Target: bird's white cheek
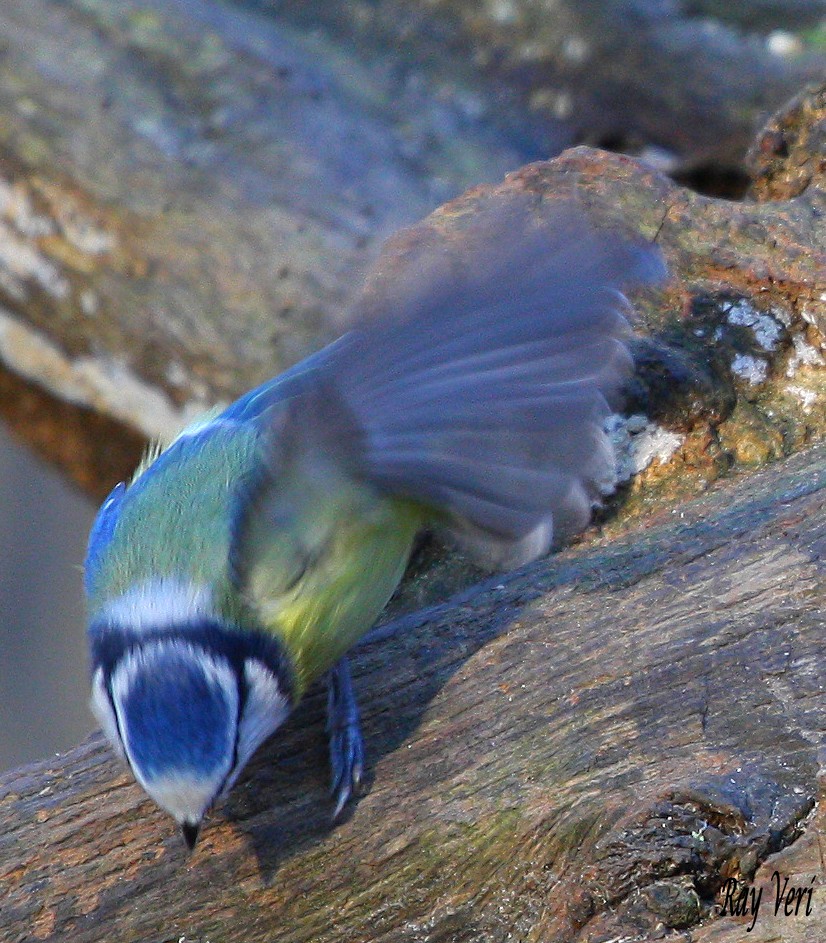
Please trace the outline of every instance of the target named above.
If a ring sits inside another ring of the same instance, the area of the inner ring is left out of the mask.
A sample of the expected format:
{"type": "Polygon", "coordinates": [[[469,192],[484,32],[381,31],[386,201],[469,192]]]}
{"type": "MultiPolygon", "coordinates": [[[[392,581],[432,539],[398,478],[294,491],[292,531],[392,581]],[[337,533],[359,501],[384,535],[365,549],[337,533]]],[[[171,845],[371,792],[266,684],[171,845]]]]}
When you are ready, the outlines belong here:
{"type": "Polygon", "coordinates": [[[98,667],[93,676],[90,706],[101,728],[117,754],[122,760],[126,760],[125,754],[119,734],[116,720],[104,682],[103,670],[98,667]]]}
{"type": "Polygon", "coordinates": [[[236,766],[224,787],[224,795],[231,788],[241,771],[257,748],[285,721],[290,712],[289,699],[282,690],[276,678],[265,665],[255,659],[248,659],[243,667],[247,689],[247,696],[238,731],[238,753],[236,766]]]}

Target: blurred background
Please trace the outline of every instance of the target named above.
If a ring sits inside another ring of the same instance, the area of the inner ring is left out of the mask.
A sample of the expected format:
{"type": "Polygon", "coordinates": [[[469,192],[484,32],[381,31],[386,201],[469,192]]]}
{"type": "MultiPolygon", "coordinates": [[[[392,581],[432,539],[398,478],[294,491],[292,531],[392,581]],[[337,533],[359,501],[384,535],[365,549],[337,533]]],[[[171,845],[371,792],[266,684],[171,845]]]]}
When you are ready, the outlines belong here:
{"type": "Polygon", "coordinates": [[[95,725],[87,706],[87,676],[81,572],[86,537],[93,517],[93,505],[61,474],[36,457],[0,424],[0,539],[3,549],[0,571],[0,742],[0,768],[7,769],[72,746],[95,725]]]}

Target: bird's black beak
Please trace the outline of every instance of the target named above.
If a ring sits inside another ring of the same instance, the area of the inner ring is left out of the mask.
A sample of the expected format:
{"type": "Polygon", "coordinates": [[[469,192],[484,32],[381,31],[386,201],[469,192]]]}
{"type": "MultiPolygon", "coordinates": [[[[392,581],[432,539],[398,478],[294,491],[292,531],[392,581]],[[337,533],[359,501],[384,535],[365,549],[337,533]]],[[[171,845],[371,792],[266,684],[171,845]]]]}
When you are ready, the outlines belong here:
{"type": "Polygon", "coordinates": [[[181,831],[185,842],[189,851],[193,851],[199,835],[200,827],[200,823],[184,822],[181,826],[181,831]]]}

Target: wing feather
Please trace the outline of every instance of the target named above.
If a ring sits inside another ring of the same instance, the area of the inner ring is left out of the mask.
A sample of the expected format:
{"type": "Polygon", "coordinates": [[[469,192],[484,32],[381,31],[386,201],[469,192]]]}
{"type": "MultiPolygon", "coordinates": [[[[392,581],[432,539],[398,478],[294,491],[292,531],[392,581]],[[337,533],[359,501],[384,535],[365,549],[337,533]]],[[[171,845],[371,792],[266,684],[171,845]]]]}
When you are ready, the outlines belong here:
{"type": "Polygon", "coordinates": [[[629,304],[621,289],[627,285],[657,282],[666,272],[658,249],[634,236],[594,226],[579,206],[561,203],[538,223],[528,205],[480,214],[467,224],[460,252],[432,236],[394,261],[396,280],[376,278],[361,300],[353,329],[321,357],[304,390],[293,398],[279,435],[306,442],[302,455],[321,447],[335,453],[351,474],[383,494],[417,500],[492,564],[513,565],[547,552],[557,518],[576,528],[586,524],[593,504],[612,489],[615,478],[613,453],[601,427],[632,364],[627,348],[629,304]]]}

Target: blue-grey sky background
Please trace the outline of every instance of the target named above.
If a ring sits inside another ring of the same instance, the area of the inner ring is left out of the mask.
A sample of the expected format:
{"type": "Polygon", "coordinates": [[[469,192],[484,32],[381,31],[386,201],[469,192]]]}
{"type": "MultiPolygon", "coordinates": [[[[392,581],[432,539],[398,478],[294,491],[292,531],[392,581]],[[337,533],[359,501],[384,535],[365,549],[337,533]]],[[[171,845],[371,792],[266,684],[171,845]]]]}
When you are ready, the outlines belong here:
{"type": "Polygon", "coordinates": [[[0,771],[68,749],[96,726],[87,706],[88,680],[81,570],[87,534],[94,514],[93,505],[53,470],[12,437],[0,423],[0,538],[3,547],[0,579],[0,771]]]}

